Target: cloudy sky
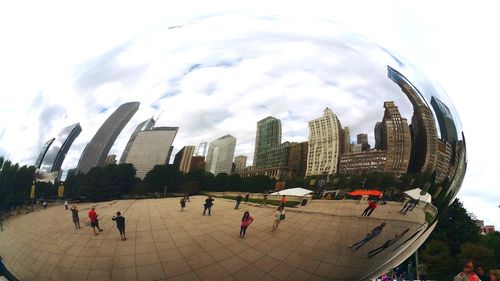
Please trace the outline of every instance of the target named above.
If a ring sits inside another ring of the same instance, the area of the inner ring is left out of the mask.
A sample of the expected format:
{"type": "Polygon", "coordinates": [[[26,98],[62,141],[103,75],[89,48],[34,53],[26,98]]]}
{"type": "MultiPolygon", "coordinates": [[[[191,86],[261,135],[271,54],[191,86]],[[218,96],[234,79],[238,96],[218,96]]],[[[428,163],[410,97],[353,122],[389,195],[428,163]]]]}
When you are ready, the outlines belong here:
{"type": "Polygon", "coordinates": [[[499,62],[499,42],[494,39],[500,19],[495,18],[495,2],[483,2],[472,5],[453,2],[421,2],[411,4],[394,1],[338,3],[327,1],[308,1],[302,4],[257,2],[245,5],[219,0],[206,5],[203,1],[183,1],[170,6],[148,1],[138,3],[110,2],[87,2],[77,5],[60,2],[20,1],[0,4],[0,78],[0,154],[22,164],[33,164],[39,149],[47,139],[56,136],[63,127],[79,121],[83,129],[67,156],[62,169],[75,167],[83,148],[107,117],[124,101],[141,101],[141,107],[120,135],[111,151],[120,156],[130,133],[138,123],[163,111],[156,125],[181,127],[173,146],[176,152],[185,145],[196,145],[228,133],[238,138],[236,154],[244,154],[252,158],[256,122],[269,115],[281,118],[283,127],[283,140],[300,141],[307,139],[307,121],[319,117],[325,106],[331,107],[338,116],[343,126],[351,126],[351,137],[360,132],[368,132],[373,145],[373,124],[383,116],[383,100],[394,100],[406,118],[410,118],[411,106],[402,96],[399,88],[386,78],[385,64],[398,64],[391,54],[416,67],[431,81],[440,85],[435,89],[410,67],[400,67],[421,87],[449,95],[461,119],[468,149],[468,172],[458,196],[477,217],[500,228],[500,189],[494,176],[500,174],[495,160],[499,156],[492,141],[499,138],[494,113],[497,108],[494,82],[499,62]]]}

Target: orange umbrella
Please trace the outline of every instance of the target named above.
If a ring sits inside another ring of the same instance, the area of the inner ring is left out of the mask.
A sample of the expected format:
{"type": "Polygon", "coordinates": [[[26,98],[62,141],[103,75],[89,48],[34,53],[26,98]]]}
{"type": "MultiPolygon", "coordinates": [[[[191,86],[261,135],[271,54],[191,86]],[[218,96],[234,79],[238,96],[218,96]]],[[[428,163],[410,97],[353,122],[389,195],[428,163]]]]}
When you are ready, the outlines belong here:
{"type": "Polygon", "coordinates": [[[347,193],[348,194],[354,196],[366,195],[373,196],[380,196],[383,194],[380,191],[376,190],[357,190],[347,193]]]}

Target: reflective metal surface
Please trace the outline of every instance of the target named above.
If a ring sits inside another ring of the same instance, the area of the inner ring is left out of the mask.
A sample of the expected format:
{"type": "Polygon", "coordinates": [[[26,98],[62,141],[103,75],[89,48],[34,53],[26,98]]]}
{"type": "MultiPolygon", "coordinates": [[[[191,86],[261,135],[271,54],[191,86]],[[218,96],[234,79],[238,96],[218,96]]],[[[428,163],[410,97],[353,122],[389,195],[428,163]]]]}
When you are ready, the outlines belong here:
{"type": "MultiPolygon", "coordinates": [[[[310,276],[328,280],[368,280],[401,262],[423,243],[434,227],[442,212],[456,196],[466,172],[466,146],[458,115],[450,100],[436,85],[405,61],[365,38],[345,31],[331,23],[291,21],[269,18],[242,18],[237,15],[210,18],[144,35],[119,48],[120,61],[164,73],[164,77],[148,76],[147,70],[136,75],[143,80],[151,79],[166,85],[160,102],[150,104],[167,111],[172,124],[180,127],[177,148],[217,139],[208,133],[230,134],[237,139],[235,156],[244,155],[250,159],[253,155],[274,155],[275,151],[268,147],[268,152],[259,154],[252,149],[267,146],[255,143],[257,122],[269,116],[280,120],[279,142],[274,145],[289,149],[293,144],[307,141],[307,152],[290,157],[286,165],[279,161],[281,180],[293,175],[304,176],[316,199],[296,208],[289,208],[283,230],[294,245],[287,243],[288,250],[294,253],[297,263],[312,265],[310,276]],[[306,157],[307,161],[298,161],[297,167],[286,166],[299,157],[306,157]],[[190,116],[179,121],[175,115],[182,111],[190,116]]],[[[258,243],[266,243],[268,228],[252,232],[259,238],[258,243]]],[[[81,79],[88,79],[92,73],[91,68],[81,79]]],[[[272,217],[274,209],[264,213],[272,217]]],[[[266,170],[274,167],[252,167],[266,170]]],[[[274,245],[272,252],[281,245],[274,245]]],[[[146,101],[150,93],[144,93],[146,101]]]]}

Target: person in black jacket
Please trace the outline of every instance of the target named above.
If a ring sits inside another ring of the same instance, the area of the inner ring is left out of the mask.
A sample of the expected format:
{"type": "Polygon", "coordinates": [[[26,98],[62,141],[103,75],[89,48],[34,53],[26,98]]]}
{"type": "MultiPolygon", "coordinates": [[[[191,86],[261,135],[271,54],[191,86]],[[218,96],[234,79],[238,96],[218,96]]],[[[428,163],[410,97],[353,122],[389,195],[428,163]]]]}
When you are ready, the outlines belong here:
{"type": "Polygon", "coordinates": [[[127,239],[125,235],[125,219],[121,214],[120,212],[117,212],[115,217],[114,215],[112,218],[112,220],[117,222],[116,223],[117,227],[120,233],[121,239],[122,241],[127,239]]]}
{"type": "Polygon", "coordinates": [[[205,213],[208,209],[208,214],[210,217],[211,213],[211,207],[212,209],[214,199],[210,196],[208,196],[208,197],[205,201],[203,215],[205,215],[205,213]]]}

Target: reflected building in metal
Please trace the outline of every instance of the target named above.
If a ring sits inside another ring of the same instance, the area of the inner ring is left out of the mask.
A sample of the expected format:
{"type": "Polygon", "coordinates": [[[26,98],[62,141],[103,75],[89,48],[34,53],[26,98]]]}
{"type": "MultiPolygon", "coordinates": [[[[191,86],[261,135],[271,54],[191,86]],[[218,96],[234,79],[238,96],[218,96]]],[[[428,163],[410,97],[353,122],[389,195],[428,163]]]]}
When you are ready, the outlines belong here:
{"type": "Polygon", "coordinates": [[[47,141],[46,141],[42,147],[40,152],[35,163],[35,167],[39,169],[45,156],[49,148],[52,144],[54,142],[55,138],[52,138],[47,141]]]}
{"type": "Polygon", "coordinates": [[[122,130],[139,108],[140,102],[130,102],[121,105],[112,113],[99,129],[91,140],[86,146],[79,160],[77,168],[77,173],[87,173],[92,167],[103,167],[105,163],[108,154],[116,139],[122,130]]]}
{"type": "Polygon", "coordinates": [[[154,126],[156,122],[153,118],[144,121],[139,124],[134,131],[130,137],[128,142],[127,143],[121,156],[120,159],[119,163],[125,163],[125,161],[132,145],[139,132],[152,129],[154,126]]]}
{"type": "Polygon", "coordinates": [[[219,138],[215,140],[209,144],[208,153],[206,159],[206,164],[205,170],[215,175],[222,173],[231,174],[234,155],[236,144],[236,138],[229,134],[219,138]]]}
{"type": "Polygon", "coordinates": [[[70,148],[74,141],[79,135],[81,133],[82,129],[79,123],[77,123],[64,128],[61,131],[57,137],[46,143],[44,146],[45,153],[42,158],[41,164],[37,166],[37,170],[36,175],[37,180],[52,181],[56,179],[61,176],[61,167],[66,156],[70,148]]]}
{"type": "Polygon", "coordinates": [[[329,174],[336,174],[338,170],[338,163],[342,149],[343,144],[341,140],[343,136],[342,127],[339,120],[330,108],[326,108],[322,117],[309,121],[308,157],[307,164],[306,176],[329,174]]]}
{"type": "Polygon", "coordinates": [[[136,169],[136,176],[143,179],[149,171],[153,169],[155,165],[163,165],[168,164],[170,159],[173,148],[172,144],[176,136],[179,129],[178,127],[155,127],[150,130],[140,131],[137,135],[131,147],[127,157],[125,163],[133,164],[136,169]]]}

